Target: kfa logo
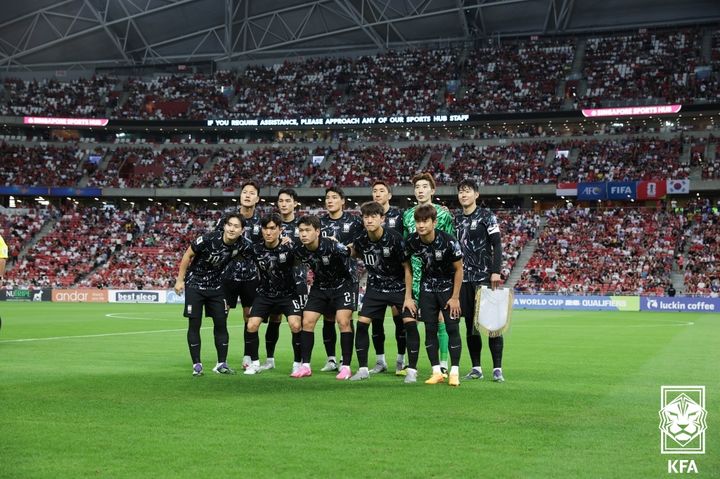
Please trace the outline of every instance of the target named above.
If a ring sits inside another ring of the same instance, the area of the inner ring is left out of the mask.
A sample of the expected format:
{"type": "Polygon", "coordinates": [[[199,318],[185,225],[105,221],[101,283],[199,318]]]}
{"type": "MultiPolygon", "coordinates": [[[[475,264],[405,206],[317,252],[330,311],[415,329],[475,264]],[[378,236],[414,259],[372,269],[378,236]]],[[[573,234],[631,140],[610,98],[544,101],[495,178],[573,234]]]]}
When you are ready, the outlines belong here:
{"type": "Polygon", "coordinates": [[[349,233],[351,229],[352,223],[344,223],[343,226],[343,232],[348,233],[349,233]]]}
{"type": "Polygon", "coordinates": [[[705,386],[661,386],[661,407],[660,412],[661,454],[705,454],[705,432],[707,428],[705,402],[705,386]]]}
{"type": "Polygon", "coordinates": [[[391,218],[388,220],[388,224],[390,228],[395,228],[396,224],[396,218],[391,218]]]}

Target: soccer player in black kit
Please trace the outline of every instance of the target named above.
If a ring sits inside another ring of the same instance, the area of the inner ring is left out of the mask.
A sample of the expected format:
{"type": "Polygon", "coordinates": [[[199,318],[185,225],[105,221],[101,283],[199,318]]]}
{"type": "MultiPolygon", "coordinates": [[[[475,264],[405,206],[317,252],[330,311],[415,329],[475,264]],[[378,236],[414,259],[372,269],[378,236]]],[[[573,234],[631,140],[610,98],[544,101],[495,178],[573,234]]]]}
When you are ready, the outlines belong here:
{"type": "MultiPolygon", "coordinates": [[[[347,246],[364,233],[362,222],[359,218],[344,211],[345,203],[345,194],[341,188],[335,186],[326,189],[325,198],[325,203],[327,214],[321,218],[321,233],[323,237],[333,238],[337,241],[347,246]]],[[[321,371],[334,371],[339,369],[335,355],[335,349],[337,338],[333,310],[323,312],[324,319],[323,324],[323,341],[328,359],[321,371]]],[[[355,296],[357,296],[359,285],[355,283],[355,296]]],[[[357,264],[353,261],[352,266],[354,270],[357,264]]]]}
{"type": "Polygon", "coordinates": [[[215,231],[197,238],[187,249],[181,261],[174,289],[177,294],[181,294],[185,289],[185,303],[184,314],[189,320],[187,340],[193,365],[193,376],[203,375],[203,368],[200,355],[201,347],[200,329],[204,310],[206,316],[213,318],[215,347],[217,351],[217,363],[213,371],[220,374],[233,374],[234,372],[227,364],[229,337],[227,326],[228,307],[223,286],[223,277],[226,266],[241,256],[250,255],[252,245],[242,237],[243,226],[240,214],[230,214],[225,217],[223,231],[215,231]]]}
{"type": "Polygon", "coordinates": [[[259,286],[249,316],[247,327],[249,340],[246,349],[251,357],[251,364],[245,371],[246,375],[256,374],[262,370],[259,362],[258,351],[259,342],[258,329],[261,323],[271,315],[285,314],[292,332],[295,362],[300,362],[301,301],[297,293],[295,271],[295,245],[291,242],[281,243],[281,216],[275,213],[262,218],[261,223],[263,243],[253,245],[253,252],[251,257],[257,266],[259,277],[259,286]]]}
{"type": "Polygon", "coordinates": [[[350,368],[353,347],[352,314],[357,304],[357,279],[348,247],[333,239],[321,237],[319,217],[312,215],[306,215],[299,220],[300,245],[295,247],[296,257],[314,272],[314,281],[303,313],[301,338],[302,346],[302,366],[292,376],[298,378],[312,375],[310,364],[312,351],[314,344],[314,327],[320,315],[333,310],[341,332],[341,348],[343,364],[336,378],[342,380],[349,379],[352,375],[350,368]]]}
{"type": "MultiPolygon", "coordinates": [[[[459,243],[452,235],[437,229],[437,210],[432,204],[417,206],[413,214],[417,231],[408,237],[406,248],[408,256],[417,256],[421,263],[422,276],[420,286],[419,303],[420,319],[425,325],[426,338],[425,345],[432,368],[432,376],[424,383],[429,384],[437,384],[444,381],[439,359],[438,322],[439,314],[443,314],[449,338],[449,350],[451,362],[451,368],[448,381],[450,386],[459,386],[459,366],[462,342],[459,330],[460,304],[459,300],[463,274],[462,254],[459,243]]],[[[416,382],[417,371],[413,368],[407,368],[406,382],[416,382]]]]}
{"type": "MultiPolygon", "coordinates": [[[[245,345],[248,341],[247,330],[247,322],[249,314],[257,289],[257,270],[254,262],[250,258],[231,263],[227,269],[224,286],[228,305],[230,309],[236,308],[239,299],[243,309],[243,321],[245,322],[244,337],[245,345]]],[[[260,243],[262,239],[259,222],[260,218],[256,210],[256,206],[260,198],[259,193],[259,187],[254,181],[249,181],[242,184],[240,198],[240,212],[243,218],[244,228],[244,236],[255,244],[260,243]]],[[[243,367],[246,368],[250,363],[250,357],[246,349],[243,355],[243,367]]]]}
{"type": "MultiPolygon", "coordinates": [[[[277,208],[282,220],[281,235],[284,238],[289,238],[299,245],[299,235],[298,224],[299,218],[296,217],[295,210],[299,204],[298,200],[298,196],[295,190],[290,188],[283,188],[278,191],[277,200],[277,208]]],[[[302,310],[308,297],[307,266],[300,264],[296,264],[295,269],[296,289],[302,310]]],[[[301,360],[298,352],[300,349],[300,335],[293,334],[293,349],[296,353],[292,369],[293,374],[301,365],[301,360]]],[[[268,351],[268,359],[265,366],[261,366],[261,369],[270,369],[270,366],[274,367],[274,359],[270,357],[270,353],[268,351]]],[[[279,316],[271,316],[269,321],[275,321],[280,322],[279,316]]],[[[270,352],[269,338],[266,334],[266,346],[270,352]]]]}
{"type": "MultiPolygon", "coordinates": [[[[502,258],[502,249],[500,231],[496,216],[488,209],[478,207],[476,203],[479,196],[478,186],[472,180],[462,180],[457,186],[459,202],[463,210],[463,214],[455,217],[455,227],[464,257],[463,266],[464,271],[461,292],[461,308],[467,328],[467,345],[472,364],[471,370],[463,379],[483,379],[483,373],[481,367],[481,337],[474,327],[475,295],[477,287],[486,286],[494,289],[500,286],[501,278],[500,273],[502,258]]],[[[502,360],[504,341],[502,336],[487,339],[493,362],[493,381],[504,382],[502,371],[502,360]]]]}
{"type": "MultiPolygon", "coordinates": [[[[392,194],[390,186],[382,180],[378,180],[373,183],[371,192],[374,201],[382,206],[385,220],[384,227],[395,230],[403,237],[403,229],[402,212],[389,204],[392,194]]],[[[385,335],[383,318],[374,318],[372,324],[372,339],[374,348],[376,352],[376,366],[369,372],[376,373],[387,371],[387,366],[384,352],[385,335]]],[[[396,361],[395,375],[405,375],[405,367],[406,338],[402,312],[393,308],[393,321],[395,325],[395,337],[398,351],[396,361]]]]}
{"type": "Polygon", "coordinates": [[[352,255],[363,260],[368,272],[368,282],[362,308],[359,315],[356,337],[356,349],[359,365],[358,372],[349,380],[357,381],[369,378],[370,372],[367,367],[369,342],[368,329],[370,324],[379,318],[383,321],[387,307],[391,307],[403,313],[403,319],[407,324],[407,341],[410,351],[410,368],[416,369],[420,339],[415,318],[416,306],[412,296],[412,273],[409,260],[406,256],[404,239],[398,232],[391,228],[382,227],[386,220],[382,206],[376,202],[368,202],[361,206],[363,223],[367,233],[356,240],[351,247],[352,255]]]}

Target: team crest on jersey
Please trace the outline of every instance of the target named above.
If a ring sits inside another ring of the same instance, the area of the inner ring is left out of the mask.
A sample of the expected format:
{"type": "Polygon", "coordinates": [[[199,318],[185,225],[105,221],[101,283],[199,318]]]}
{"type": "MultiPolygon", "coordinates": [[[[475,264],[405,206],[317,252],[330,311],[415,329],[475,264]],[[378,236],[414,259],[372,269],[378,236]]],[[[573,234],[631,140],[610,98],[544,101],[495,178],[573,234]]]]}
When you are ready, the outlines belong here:
{"type": "Polygon", "coordinates": [[[437,261],[442,260],[442,255],[443,257],[442,251],[435,251],[435,257],[437,261]]]}
{"type": "Polygon", "coordinates": [[[352,225],[352,223],[344,223],[343,226],[343,232],[347,233],[351,231],[350,230],[352,225]]]}
{"type": "Polygon", "coordinates": [[[383,247],[383,256],[386,257],[390,257],[390,248],[386,247],[383,247]]]}
{"type": "Polygon", "coordinates": [[[324,265],[329,265],[330,263],[330,258],[327,256],[322,256],[321,260],[324,265]]]}
{"type": "Polygon", "coordinates": [[[240,250],[236,249],[232,251],[232,257],[234,257],[240,252],[238,251],[240,250]]]}
{"type": "Polygon", "coordinates": [[[389,227],[394,228],[396,225],[396,218],[390,218],[388,221],[389,227]]]}
{"type": "Polygon", "coordinates": [[[280,253],[279,256],[279,262],[281,263],[285,263],[287,260],[287,254],[285,253],[280,253]]]}
{"type": "Polygon", "coordinates": [[[470,227],[471,229],[475,229],[477,228],[478,222],[477,220],[473,220],[471,223],[470,227]]]}
{"type": "Polygon", "coordinates": [[[253,226],[253,234],[258,234],[260,231],[260,225],[257,225],[257,224],[253,226]]]}
{"type": "Polygon", "coordinates": [[[294,235],[295,237],[299,237],[299,228],[295,228],[294,231],[294,235]]]}

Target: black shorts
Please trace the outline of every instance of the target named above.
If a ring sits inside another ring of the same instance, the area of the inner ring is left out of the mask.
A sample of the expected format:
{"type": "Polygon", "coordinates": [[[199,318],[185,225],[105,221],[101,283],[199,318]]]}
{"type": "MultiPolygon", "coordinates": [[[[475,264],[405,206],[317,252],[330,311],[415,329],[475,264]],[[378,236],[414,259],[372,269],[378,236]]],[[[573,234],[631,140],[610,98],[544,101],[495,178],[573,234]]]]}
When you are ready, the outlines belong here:
{"type": "Polygon", "coordinates": [[[311,287],[304,310],[315,312],[325,315],[333,315],[338,310],[350,310],[355,311],[357,307],[357,299],[359,287],[358,283],[354,283],[335,289],[323,289],[316,287],[311,287]]]}
{"type": "Polygon", "coordinates": [[[257,296],[254,301],[250,311],[249,317],[259,317],[265,320],[271,315],[276,314],[281,314],[287,316],[301,316],[302,312],[301,298],[288,296],[282,297],[272,298],[264,296],[257,296]]]}
{"type": "Polygon", "coordinates": [[[257,294],[257,290],[259,283],[257,279],[251,279],[253,280],[241,281],[228,280],[224,282],[224,288],[228,306],[231,310],[237,307],[239,297],[242,307],[251,307],[257,294]]]}
{"type": "Polygon", "coordinates": [[[373,319],[384,319],[387,307],[396,307],[398,311],[402,311],[403,317],[414,318],[409,311],[403,310],[405,291],[394,293],[381,293],[370,290],[367,290],[363,298],[362,307],[359,316],[373,319]]]}
{"type": "Polygon", "coordinates": [[[463,281],[460,292],[460,301],[461,315],[466,319],[473,319],[475,314],[476,301],[475,300],[477,290],[480,286],[463,281]]]}
{"type": "Polygon", "coordinates": [[[458,322],[460,318],[450,318],[450,309],[445,307],[452,295],[452,289],[445,292],[430,292],[420,291],[419,307],[420,311],[419,320],[427,323],[438,322],[439,313],[442,313],[445,322],[458,322]]]}
{"type": "Polygon", "coordinates": [[[186,287],[185,294],[185,301],[184,316],[190,318],[203,318],[203,306],[205,310],[205,316],[217,319],[223,318],[227,318],[228,312],[228,307],[223,289],[211,290],[202,290],[190,287],[186,287]]]}

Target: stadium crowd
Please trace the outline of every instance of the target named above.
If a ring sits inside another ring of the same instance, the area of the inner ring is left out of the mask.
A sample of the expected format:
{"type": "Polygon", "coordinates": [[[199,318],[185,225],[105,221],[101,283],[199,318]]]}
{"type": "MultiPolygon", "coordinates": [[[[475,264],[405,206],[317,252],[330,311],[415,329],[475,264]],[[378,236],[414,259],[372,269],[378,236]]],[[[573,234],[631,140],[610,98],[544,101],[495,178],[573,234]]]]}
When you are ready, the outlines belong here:
{"type": "Polygon", "coordinates": [[[126,119],[192,119],[242,117],[262,117],[389,116],[444,113],[532,112],[634,103],[684,103],[720,101],[720,81],[717,73],[720,62],[720,32],[698,27],[670,29],[644,29],[614,34],[600,34],[574,38],[529,38],[500,40],[465,48],[395,50],[357,57],[307,58],[270,65],[250,65],[239,71],[163,74],[145,78],[118,79],[101,75],[65,82],[55,79],[23,80],[9,77],[4,80],[4,101],[0,102],[0,115],[81,116],[126,119]],[[705,38],[710,40],[710,52],[702,52],[705,38]],[[578,49],[579,42],[585,42],[585,48],[578,49]],[[576,59],[578,50],[585,53],[576,59]]]}

